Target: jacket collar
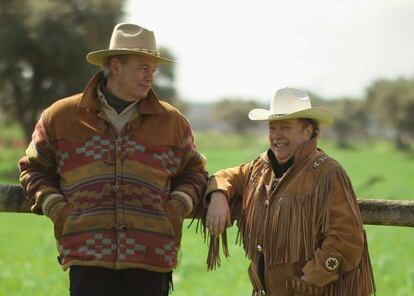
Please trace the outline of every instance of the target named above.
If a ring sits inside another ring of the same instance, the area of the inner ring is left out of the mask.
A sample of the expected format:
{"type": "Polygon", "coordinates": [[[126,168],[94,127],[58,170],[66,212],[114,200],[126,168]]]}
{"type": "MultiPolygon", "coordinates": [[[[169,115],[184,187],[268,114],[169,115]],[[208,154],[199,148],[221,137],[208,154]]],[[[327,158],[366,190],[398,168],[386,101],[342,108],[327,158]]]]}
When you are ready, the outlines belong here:
{"type": "MultiPolygon", "coordinates": [[[[98,98],[97,89],[98,85],[103,79],[103,75],[102,71],[94,76],[88,83],[83,93],[80,101],[78,106],[81,108],[90,108],[96,110],[101,110],[101,104],[98,98]]],[[[138,110],[138,113],[145,114],[159,114],[165,112],[166,110],[160,102],[158,98],[153,89],[150,89],[148,96],[139,102],[137,110],[138,110]]]]}

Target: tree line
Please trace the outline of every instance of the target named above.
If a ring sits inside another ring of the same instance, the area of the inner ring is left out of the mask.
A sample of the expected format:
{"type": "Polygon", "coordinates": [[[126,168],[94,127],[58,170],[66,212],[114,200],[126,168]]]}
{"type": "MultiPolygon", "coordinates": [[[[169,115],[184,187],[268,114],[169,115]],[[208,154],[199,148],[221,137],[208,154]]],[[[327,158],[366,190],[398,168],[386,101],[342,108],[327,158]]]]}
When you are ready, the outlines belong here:
{"type": "MultiPolygon", "coordinates": [[[[32,131],[41,111],[57,99],[82,91],[89,78],[99,70],[86,62],[85,57],[88,52],[99,49],[107,48],[114,25],[122,19],[124,0],[95,0],[91,1],[73,0],[62,1],[44,0],[0,0],[0,106],[2,115],[11,120],[17,121],[21,126],[27,141],[30,139],[32,131]]],[[[325,134],[334,138],[341,147],[349,147],[354,139],[393,138],[397,149],[409,149],[412,141],[414,128],[414,77],[412,78],[382,79],[373,82],[367,89],[363,98],[344,98],[332,100],[311,94],[314,106],[325,106],[334,112],[336,119],[335,123],[325,134]]],[[[248,111],[257,107],[264,107],[253,98],[249,100],[238,98],[223,98],[213,107],[213,118],[237,132],[244,133],[255,128],[255,123],[246,118],[248,111]]],[[[154,87],[157,94],[186,112],[186,104],[179,97],[175,84],[175,67],[159,65],[154,87]]],[[[166,48],[161,48],[163,56],[174,59],[173,54],[166,48]]]]}
{"type": "MultiPolygon", "coordinates": [[[[73,94],[82,92],[87,82],[100,69],[87,63],[85,57],[87,53],[96,50],[108,48],[109,41],[114,25],[119,22],[123,15],[124,0],[95,0],[91,1],[75,0],[60,1],[48,0],[0,0],[0,110],[3,116],[10,120],[17,121],[22,129],[27,142],[30,138],[35,124],[42,110],[56,100],[73,94]]],[[[155,90],[161,97],[167,97],[174,105],[180,105],[174,84],[175,74],[175,68],[160,65],[158,69],[158,84],[153,85],[155,90]]],[[[174,59],[172,54],[167,48],[161,48],[162,55],[168,58],[174,59]]]]}
{"type": "MultiPolygon", "coordinates": [[[[346,97],[335,99],[323,98],[314,93],[310,93],[314,106],[326,107],[334,113],[336,119],[333,125],[324,131],[327,136],[336,140],[339,146],[346,148],[351,147],[354,140],[392,139],[398,150],[409,150],[413,141],[414,131],[414,78],[405,78],[401,77],[394,79],[380,79],[375,81],[366,89],[364,98],[350,98],[346,97]]],[[[255,128],[255,123],[250,121],[246,115],[251,108],[268,108],[251,99],[247,100],[236,98],[232,99],[226,98],[215,104],[214,113],[217,120],[227,124],[231,129],[238,132],[245,133],[255,128]]]]}

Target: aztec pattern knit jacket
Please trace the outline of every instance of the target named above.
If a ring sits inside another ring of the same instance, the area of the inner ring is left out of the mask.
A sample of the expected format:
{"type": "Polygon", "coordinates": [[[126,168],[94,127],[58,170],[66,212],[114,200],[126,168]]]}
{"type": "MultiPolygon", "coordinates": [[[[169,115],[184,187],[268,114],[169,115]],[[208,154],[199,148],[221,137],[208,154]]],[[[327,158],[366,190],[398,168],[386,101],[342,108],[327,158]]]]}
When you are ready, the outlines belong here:
{"type": "Polygon", "coordinates": [[[25,156],[20,160],[21,180],[34,213],[42,214],[42,201],[51,196],[63,196],[66,203],[55,221],[55,236],[57,240],[60,261],[64,270],[73,265],[97,266],[115,269],[141,268],[157,272],[170,272],[177,264],[177,255],[180,245],[182,218],[179,223],[169,207],[171,199],[177,201],[187,215],[201,198],[207,179],[204,156],[197,152],[190,126],[186,118],[170,105],[157,99],[152,91],[138,104],[137,111],[118,134],[111,126],[101,108],[97,95],[97,86],[103,77],[99,73],[89,83],[83,93],[56,102],[44,111],[35,128],[32,139],[25,156]]]}
{"type": "MultiPolygon", "coordinates": [[[[240,238],[251,264],[249,268],[249,274],[254,290],[253,295],[289,296],[304,295],[347,296],[366,296],[374,293],[375,289],[362,220],[350,180],[339,163],[317,148],[317,137],[301,146],[295,154],[293,164],[280,179],[276,179],[268,155],[269,151],[262,154],[251,162],[240,166],[219,171],[211,178],[206,191],[206,198],[214,191],[220,190],[226,194],[231,210],[232,219],[236,219],[240,234],[240,238]],[[299,278],[304,274],[312,284],[308,284],[299,278]],[[264,264],[259,263],[263,258],[264,264]]],[[[208,262],[211,269],[219,264],[218,239],[211,238],[208,262]]],[[[225,232],[223,238],[224,254],[228,255],[225,232]]]]}

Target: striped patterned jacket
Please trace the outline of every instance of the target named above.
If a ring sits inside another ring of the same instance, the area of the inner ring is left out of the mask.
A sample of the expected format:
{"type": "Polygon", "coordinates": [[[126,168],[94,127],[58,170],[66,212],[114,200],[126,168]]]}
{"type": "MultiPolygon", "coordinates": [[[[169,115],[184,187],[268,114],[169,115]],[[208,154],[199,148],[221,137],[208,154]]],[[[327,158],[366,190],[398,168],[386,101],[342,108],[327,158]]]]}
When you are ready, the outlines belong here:
{"type": "Polygon", "coordinates": [[[73,265],[100,266],[114,269],[139,268],[160,272],[170,271],[176,266],[181,234],[177,232],[167,208],[169,199],[177,199],[189,213],[201,197],[206,183],[205,159],[196,149],[191,129],[186,118],[170,105],[157,99],[152,91],[138,106],[138,111],[118,134],[111,126],[101,109],[96,89],[102,78],[99,74],[91,80],[83,93],[57,101],[43,112],[35,128],[32,139],[25,156],[20,160],[21,180],[34,213],[42,214],[42,199],[53,194],[61,194],[70,206],[63,210],[57,220],[62,220],[62,225],[55,224],[55,234],[57,241],[60,261],[64,270],[73,265]]]}

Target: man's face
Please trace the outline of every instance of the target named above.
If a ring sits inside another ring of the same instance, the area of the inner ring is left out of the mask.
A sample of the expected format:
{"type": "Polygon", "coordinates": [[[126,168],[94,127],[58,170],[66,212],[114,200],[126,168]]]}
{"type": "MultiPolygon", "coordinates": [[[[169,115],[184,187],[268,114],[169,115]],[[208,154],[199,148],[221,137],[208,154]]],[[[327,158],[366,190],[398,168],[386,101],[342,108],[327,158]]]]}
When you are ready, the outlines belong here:
{"type": "Polygon", "coordinates": [[[125,63],[121,63],[121,61],[117,59],[111,60],[111,74],[110,78],[115,90],[115,94],[125,101],[134,101],[142,99],[146,97],[151,87],[154,76],[157,66],[157,62],[154,58],[143,56],[133,55],[129,55],[125,63]]]}
{"type": "Polygon", "coordinates": [[[299,119],[287,119],[289,120],[271,121],[269,123],[269,139],[270,147],[274,154],[279,164],[283,164],[289,160],[292,157],[299,147],[302,144],[309,140],[312,134],[312,125],[305,126],[299,119]]]}

